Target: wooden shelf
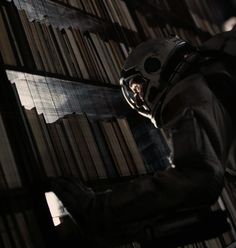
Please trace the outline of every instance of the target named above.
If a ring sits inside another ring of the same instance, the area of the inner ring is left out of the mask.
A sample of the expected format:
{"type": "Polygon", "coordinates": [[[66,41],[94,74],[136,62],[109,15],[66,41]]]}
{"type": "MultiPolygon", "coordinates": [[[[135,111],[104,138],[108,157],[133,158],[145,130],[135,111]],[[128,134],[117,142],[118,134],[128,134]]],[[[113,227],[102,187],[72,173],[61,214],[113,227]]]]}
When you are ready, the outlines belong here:
{"type": "Polygon", "coordinates": [[[87,12],[84,10],[80,9],[76,7],[60,1],[58,0],[47,0],[57,4],[65,7],[68,8],[75,10],[79,13],[87,18],[91,18],[97,20],[101,22],[101,24],[103,24],[107,25],[107,20],[106,20],[103,18],[96,16],[91,13],[87,12]]]}
{"type": "MultiPolygon", "coordinates": [[[[34,20],[42,22],[49,23],[55,26],[63,28],[63,26],[68,27],[68,25],[81,27],[81,31],[96,30],[105,25],[107,25],[105,21],[96,17],[86,13],[81,10],[71,7],[56,3],[49,0],[43,1],[35,0],[33,4],[30,0],[24,0],[20,1],[15,1],[14,3],[18,9],[24,9],[28,16],[29,20],[33,21],[34,20]]],[[[8,2],[4,2],[1,4],[13,4],[8,2]]]]}
{"type": "MultiPolygon", "coordinates": [[[[74,27],[78,27],[82,33],[87,32],[91,32],[103,34],[106,34],[106,36],[120,42],[120,41],[125,42],[125,36],[132,37],[138,37],[138,33],[121,26],[117,23],[112,23],[112,22],[86,12],[80,9],[56,0],[47,0],[43,2],[39,0],[35,0],[33,6],[30,0],[22,0],[21,3],[16,0],[15,4],[18,9],[24,9],[28,16],[29,20],[33,21],[34,20],[39,21],[45,23],[49,23],[54,26],[61,28],[70,26],[74,27]],[[119,33],[124,35],[115,35],[119,33]]],[[[2,5],[13,4],[8,2],[3,2],[2,5]]]]}
{"type": "Polygon", "coordinates": [[[14,71],[31,74],[45,77],[54,78],[67,81],[73,81],[71,82],[93,85],[103,87],[118,89],[121,87],[118,85],[110,84],[100,81],[84,79],[67,76],[57,74],[43,71],[39,71],[26,68],[22,67],[11,66],[9,65],[5,65],[5,69],[10,71],[14,71]]]}

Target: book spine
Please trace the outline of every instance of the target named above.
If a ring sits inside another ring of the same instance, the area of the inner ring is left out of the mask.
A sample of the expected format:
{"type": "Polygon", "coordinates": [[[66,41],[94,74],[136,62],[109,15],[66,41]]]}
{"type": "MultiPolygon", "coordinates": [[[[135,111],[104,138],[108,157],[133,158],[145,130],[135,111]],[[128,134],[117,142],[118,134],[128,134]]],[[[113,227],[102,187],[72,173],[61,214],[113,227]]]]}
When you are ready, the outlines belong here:
{"type": "Polygon", "coordinates": [[[75,139],[77,146],[77,147],[80,151],[83,161],[84,165],[86,166],[88,177],[89,180],[93,180],[98,179],[98,173],[96,168],[94,165],[94,163],[89,150],[88,145],[86,141],[83,133],[79,125],[79,123],[77,119],[77,116],[73,116],[69,118],[70,126],[71,124],[72,129],[75,139]]]}
{"type": "Polygon", "coordinates": [[[118,124],[115,119],[111,121],[113,127],[115,132],[120,145],[121,149],[123,153],[128,166],[129,167],[130,175],[137,175],[137,171],[136,166],[134,163],[134,162],[130,153],[130,151],[126,142],[126,140],[125,140],[121,130],[120,129],[118,124]]]}
{"type": "Polygon", "coordinates": [[[60,123],[63,127],[63,129],[65,133],[68,138],[69,143],[71,148],[71,152],[72,152],[74,157],[76,161],[76,166],[73,171],[73,176],[82,178],[85,182],[88,178],[87,177],[87,173],[85,167],[82,157],[76,143],[75,138],[71,129],[71,127],[68,118],[65,118],[61,119],[60,123]]]}
{"type": "Polygon", "coordinates": [[[93,134],[91,128],[87,115],[84,112],[83,115],[77,115],[77,119],[80,127],[83,132],[86,142],[95,167],[96,167],[98,174],[99,178],[107,178],[107,173],[99,150],[93,134]]]}
{"type": "Polygon", "coordinates": [[[48,123],[47,126],[52,142],[54,146],[55,151],[58,162],[58,165],[60,169],[60,175],[62,175],[67,176],[71,174],[70,171],[68,163],[63,147],[60,139],[55,126],[55,123],[48,123]]]}
{"type": "Polygon", "coordinates": [[[147,169],[146,168],[140,152],[136,142],[131,131],[129,126],[127,120],[123,118],[117,118],[117,123],[124,138],[129,149],[133,162],[135,165],[138,172],[138,174],[145,174],[147,173],[147,169]]]}
{"type": "Polygon", "coordinates": [[[119,143],[119,141],[117,137],[113,127],[111,121],[106,120],[99,122],[101,126],[101,128],[105,137],[114,161],[115,161],[116,167],[118,171],[120,176],[130,176],[130,171],[123,153],[119,143]]]}
{"type": "Polygon", "coordinates": [[[2,169],[2,171],[4,175],[5,180],[7,183],[8,188],[15,188],[20,187],[23,185],[22,184],[17,165],[11,146],[4,123],[4,119],[3,114],[0,114],[0,148],[1,152],[0,154],[0,158],[2,169]]]}
{"type": "Polygon", "coordinates": [[[44,172],[46,177],[47,176],[51,176],[50,177],[59,175],[58,174],[57,169],[54,167],[53,160],[50,153],[49,154],[50,149],[46,139],[45,138],[44,130],[43,129],[41,125],[40,121],[36,108],[31,109],[33,110],[26,110],[25,108],[25,113],[28,119],[28,121],[32,134],[34,138],[36,147],[37,147],[40,159],[42,166],[42,172],[44,172]]]}
{"type": "Polygon", "coordinates": [[[23,63],[25,66],[26,64],[28,68],[33,69],[35,68],[35,64],[33,58],[29,45],[27,41],[21,21],[20,17],[19,16],[18,11],[16,7],[12,2],[7,2],[9,3],[4,3],[6,4],[6,8],[5,8],[7,16],[8,16],[11,26],[14,30],[15,39],[22,57],[23,63]]]}
{"type": "Polygon", "coordinates": [[[117,170],[115,166],[115,163],[113,159],[108,146],[106,142],[101,129],[97,121],[93,120],[95,121],[91,121],[91,127],[93,131],[94,135],[95,138],[100,150],[106,169],[107,173],[109,178],[112,178],[118,176],[118,174],[117,170]]]}
{"type": "Polygon", "coordinates": [[[17,63],[15,55],[13,49],[12,44],[10,41],[10,39],[4,22],[3,17],[1,11],[0,13],[0,29],[2,38],[0,40],[0,52],[3,60],[5,64],[10,65],[17,65],[17,63]]]}

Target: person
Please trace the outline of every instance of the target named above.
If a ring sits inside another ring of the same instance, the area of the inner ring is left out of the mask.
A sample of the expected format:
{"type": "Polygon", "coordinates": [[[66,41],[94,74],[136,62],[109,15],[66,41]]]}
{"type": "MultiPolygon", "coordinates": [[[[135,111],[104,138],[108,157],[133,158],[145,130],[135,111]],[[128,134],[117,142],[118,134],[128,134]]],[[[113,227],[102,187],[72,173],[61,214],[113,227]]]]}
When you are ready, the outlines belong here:
{"type": "MultiPolygon", "coordinates": [[[[158,171],[152,175],[144,175],[130,181],[116,185],[112,188],[102,192],[95,192],[80,181],[74,178],[54,178],[51,183],[51,190],[57,195],[80,228],[81,233],[97,244],[97,247],[107,247],[135,240],[143,234],[146,227],[159,217],[183,209],[189,209],[201,206],[210,206],[216,202],[224,185],[225,170],[231,145],[234,139],[232,101],[235,99],[233,93],[235,71],[231,62],[236,54],[235,43],[236,34],[234,30],[216,35],[197,49],[187,42],[177,37],[151,39],[140,44],[132,51],[125,62],[121,74],[120,82],[123,94],[129,105],[140,114],[150,119],[155,126],[162,129],[172,142],[172,160],[169,167],[164,171],[158,171]]],[[[158,220],[154,223],[158,225],[158,220]]]]}

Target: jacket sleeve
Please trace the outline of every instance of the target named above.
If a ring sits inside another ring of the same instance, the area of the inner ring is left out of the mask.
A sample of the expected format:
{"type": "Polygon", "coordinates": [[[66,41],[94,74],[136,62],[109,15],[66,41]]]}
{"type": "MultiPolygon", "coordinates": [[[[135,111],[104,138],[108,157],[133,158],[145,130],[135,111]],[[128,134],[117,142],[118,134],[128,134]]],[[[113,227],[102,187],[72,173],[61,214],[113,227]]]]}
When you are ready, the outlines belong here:
{"type": "Polygon", "coordinates": [[[224,170],[220,156],[220,150],[221,144],[214,127],[211,127],[210,123],[202,121],[203,117],[197,115],[193,109],[189,108],[184,111],[182,117],[175,123],[171,129],[173,138],[174,154],[173,166],[162,172],[157,172],[152,176],[145,176],[134,180],[130,182],[119,185],[112,190],[110,197],[110,202],[114,215],[121,221],[129,221],[140,220],[160,214],[167,213],[174,210],[203,205],[210,205],[216,201],[221,191],[223,184],[224,170]]]}

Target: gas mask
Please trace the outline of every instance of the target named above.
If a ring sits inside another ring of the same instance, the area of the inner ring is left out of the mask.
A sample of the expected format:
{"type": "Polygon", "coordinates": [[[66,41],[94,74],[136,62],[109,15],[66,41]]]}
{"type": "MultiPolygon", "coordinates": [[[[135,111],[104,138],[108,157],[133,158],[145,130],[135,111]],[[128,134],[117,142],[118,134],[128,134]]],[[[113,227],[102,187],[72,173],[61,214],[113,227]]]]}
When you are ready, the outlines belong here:
{"type": "Polygon", "coordinates": [[[158,107],[161,103],[166,91],[174,82],[178,81],[180,69],[185,62],[187,57],[194,51],[194,48],[187,42],[176,37],[164,38],[152,39],[144,42],[139,45],[131,52],[126,60],[121,72],[120,85],[121,83],[122,92],[128,104],[140,114],[150,119],[156,127],[157,124],[155,118],[158,107]]]}

